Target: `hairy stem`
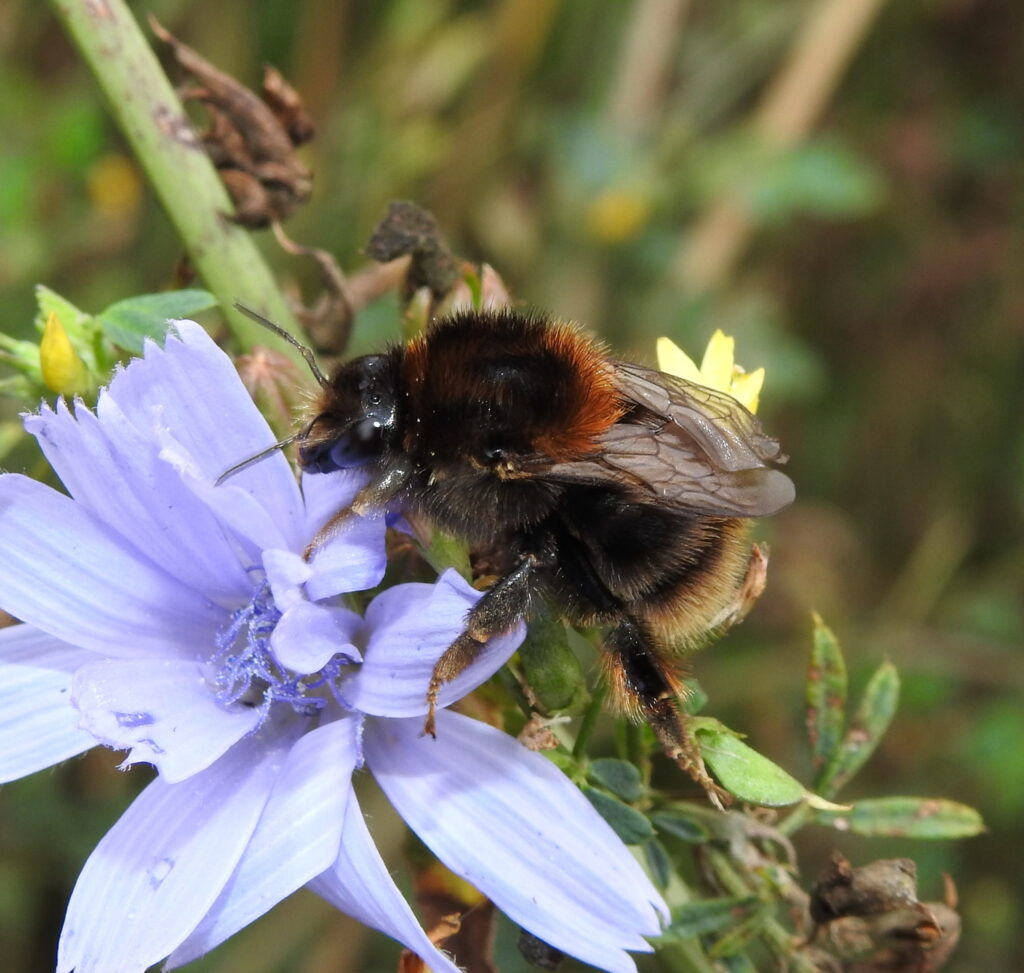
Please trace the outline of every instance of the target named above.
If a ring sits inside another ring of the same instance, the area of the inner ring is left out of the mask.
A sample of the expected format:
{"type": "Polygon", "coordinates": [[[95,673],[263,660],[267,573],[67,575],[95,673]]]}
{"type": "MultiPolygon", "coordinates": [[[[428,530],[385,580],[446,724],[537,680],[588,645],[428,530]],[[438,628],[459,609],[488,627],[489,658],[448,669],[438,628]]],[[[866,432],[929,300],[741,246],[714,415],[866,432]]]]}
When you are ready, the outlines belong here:
{"type": "MultiPolygon", "coordinates": [[[[53,7],[99,83],[117,121],[178,232],[189,257],[208,288],[215,294],[241,351],[266,342],[266,334],[259,325],[233,308],[236,301],[253,308],[294,334],[299,327],[272,274],[248,232],[224,217],[234,209],[227,193],[168,80],[124,0],[50,0],[53,7]]],[[[301,366],[301,357],[290,347],[279,349],[301,366]]]]}

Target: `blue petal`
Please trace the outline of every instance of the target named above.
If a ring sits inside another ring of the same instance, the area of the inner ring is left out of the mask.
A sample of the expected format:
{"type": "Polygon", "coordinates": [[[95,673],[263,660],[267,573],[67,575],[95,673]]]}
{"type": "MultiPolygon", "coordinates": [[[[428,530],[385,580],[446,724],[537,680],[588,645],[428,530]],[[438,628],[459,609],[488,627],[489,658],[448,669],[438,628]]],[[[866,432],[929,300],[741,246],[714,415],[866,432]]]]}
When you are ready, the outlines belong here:
{"type": "MultiPolygon", "coordinates": [[[[167,430],[195,461],[201,476],[212,483],[225,470],[272,444],[275,437],[243,385],[231,360],[223,353],[200,326],[190,321],[177,321],[163,348],[147,341],[144,358],[135,360],[113,378],[107,394],[130,416],[143,435],[162,443],[167,430]]],[[[231,477],[230,484],[245,491],[260,504],[288,536],[287,547],[297,547],[304,517],[303,505],[296,480],[286,458],[279,451],[231,477]]]]}
{"type": "Polygon", "coordinates": [[[209,767],[233,745],[258,726],[262,715],[259,709],[239,703],[221,707],[214,698],[215,691],[206,681],[200,664],[191,660],[168,659],[97,660],[78,669],[73,679],[73,701],[81,715],[81,725],[98,740],[116,749],[131,749],[122,767],[143,761],[154,764],[168,783],[181,781],[209,767]]]}
{"type": "Polygon", "coordinates": [[[199,592],[185,586],[155,564],[131,550],[71,499],[33,480],[14,474],[0,475],[0,608],[63,641],[109,656],[171,655],[191,657],[210,654],[216,632],[227,623],[227,615],[199,592]]]}
{"type": "Polygon", "coordinates": [[[357,752],[356,719],[341,719],[305,733],[293,747],[238,867],[203,921],[182,945],[170,956],[166,969],[175,968],[209,951],[331,866],[338,854],[357,752]]]}
{"type": "Polygon", "coordinates": [[[432,944],[393,880],[387,867],[381,858],[368,831],[354,794],[347,804],[340,854],[331,868],[309,883],[309,888],[339,909],[368,926],[384,933],[400,942],[423,959],[434,973],[460,973],[455,964],[432,944]]]}
{"type": "Polygon", "coordinates": [[[253,564],[258,564],[260,551],[269,548],[300,549],[305,542],[293,522],[278,519],[273,512],[273,504],[264,505],[259,497],[243,486],[235,483],[233,478],[218,485],[204,474],[188,451],[167,433],[160,457],[172,465],[184,486],[196,496],[240,542],[246,559],[253,564]]]}
{"type": "Polygon", "coordinates": [[[352,642],[362,623],[361,617],[347,608],[332,608],[309,602],[303,602],[286,611],[277,624],[271,637],[271,649],[278,662],[295,673],[310,674],[320,672],[336,654],[344,655],[354,662],[359,661],[360,653],[352,642]]]}
{"type": "Polygon", "coordinates": [[[92,735],[78,728],[79,715],[70,702],[71,675],[78,667],[97,658],[93,653],[64,643],[27,625],[15,625],[0,629],[0,783],[14,780],[67,759],[94,746],[96,741],[92,735]]]}
{"type": "Polygon", "coordinates": [[[343,593],[376,587],[383,578],[386,567],[386,554],[384,545],[385,525],[383,516],[366,518],[353,516],[331,539],[316,550],[310,561],[314,573],[306,585],[307,596],[313,600],[319,600],[343,593]]]}
{"type": "Polygon", "coordinates": [[[575,786],[543,756],[529,751],[513,738],[481,722],[447,711],[438,714],[437,740],[422,737],[419,720],[368,720],[364,740],[365,759],[381,787],[409,825],[448,867],[482,891],[511,918],[549,944],[600,969],[622,973],[635,970],[634,962],[623,950],[650,951],[642,936],[660,934],[659,914],[667,917],[667,907],[628,850],[575,786]]]}
{"type": "MultiPolygon", "coordinates": [[[[368,714],[398,717],[423,715],[427,712],[426,693],[435,664],[463,629],[466,613],[482,596],[453,570],[448,570],[433,584],[402,584],[386,590],[376,597],[367,609],[366,624],[370,631],[363,664],[345,687],[346,701],[355,708],[368,714]]],[[[481,647],[477,661],[440,690],[439,705],[446,706],[470,692],[485,681],[505,663],[518,647],[525,635],[525,625],[519,624],[509,633],[493,637],[481,647]]]]}
{"type": "MultiPolygon", "coordinates": [[[[311,559],[314,575],[305,588],[311,600],[321,600],[338,594],[375,587],[383,577],[386,566],[384,540],[386,525],[383,515],[366,517],[350,514],[315,551],[311,559]]],[[[344,470],[329,474],[303,474],[302,489],[307,504],[306,540],[312,542],[320,530],[340,511],[348,508],[357,493],[367,482],[367,473],[356,470],[344,470]]]]}
{"type": "Polygon", "coordinates": [[[279,611],[284,612],[307,599],[303,587],[312,575],[312,569],[306,560],[298,553],[277,548],[263,549],[262,562],[275,604],[279,611]]]}
{"type": "Polygon", "coordinates": [[[141,973],[176,949],[197,927],[219,896],[246,849],[279,773],[291,738],[271,741],[269,745],[258,735],[241,742],[213,766],[181,783],[170,784],[157,777],[142,793],[97,846],[85,864],[71,897],[58,951],[58,973],[141,973]]]}
{"type": "Polygon", "coordinates": [[[127,543],[185,583],[225,605],[246,598],[251,584],[240,564],[237,552],[207,506],[182,484],[179,474],[159,456],[159,443],[141,434],[107,394],[100,394],[97,417],[79,402],[74,419],[61,399],[55,412],[44,406],[39,415],[26,418],[26,429],[36,436],[45,455],[75,500],[85,509],[112,528],[127,543]]]}
{"type": "Polygon", "coordinates": [[[327,474],[313,474],[303,473],[301,477],[301,490],[304,498],[306,510],[306,519],[305,532],[311,539],[337,512],[350,506],[360,489],[368,483],[369,478],[366,472],[356,469],[349,469],[327,474]]]}

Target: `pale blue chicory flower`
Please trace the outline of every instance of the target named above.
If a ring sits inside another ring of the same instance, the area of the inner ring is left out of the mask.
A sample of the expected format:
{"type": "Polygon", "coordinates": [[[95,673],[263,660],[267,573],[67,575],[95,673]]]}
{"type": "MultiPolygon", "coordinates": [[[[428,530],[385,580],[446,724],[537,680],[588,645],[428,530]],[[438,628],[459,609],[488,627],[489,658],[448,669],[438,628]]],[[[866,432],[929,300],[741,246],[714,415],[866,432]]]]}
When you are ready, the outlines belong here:
{"type": "MultiPolygon", "coordinates": [[[[114,377],[95,409],[46,408],[26,421],[71,497],[17,474],[0,475],[0,605],[25,623],[0,630],[0,781],[14,780],[101,744],[130,751],[124,763],[150,762],[159,772],[90,855],[72,895],[59,947],[58,973],[139,973],[165,957],[173,968],[209,950],[305,884],[342,910],[407,945],[437,971],[455,973],[455,965],[430,943],[376,851],[351,786],[352,773],[365,764],[404,819],[449,867],[486,893],[510,918],[549,943],[606,971],[636,970],[625,950],[644,950],[665,916],[664,904],[635,861],[583,796],[551,763],[492,726],[441,710],[436,741],[422,736],[428,676],[478,594],[452,571],[432,585],[405,583],[379,593],[361,618],[339,596],[378,585],[384,572],[383,518],[354,518],[307,562],[301,555],[319,527],[355,494],[353,474],[307,477],[299,487],[284,456],[277,453],[218,487],[213,482],[226,467],[266,446],[272,436],[225,356],[198,325],[180,321],[162,349],[154,345],[114,377]]],[[[489,642],[479,661],[441,692],[447,706],[494,673],[522,640],[522,628],[489,642]]]]}

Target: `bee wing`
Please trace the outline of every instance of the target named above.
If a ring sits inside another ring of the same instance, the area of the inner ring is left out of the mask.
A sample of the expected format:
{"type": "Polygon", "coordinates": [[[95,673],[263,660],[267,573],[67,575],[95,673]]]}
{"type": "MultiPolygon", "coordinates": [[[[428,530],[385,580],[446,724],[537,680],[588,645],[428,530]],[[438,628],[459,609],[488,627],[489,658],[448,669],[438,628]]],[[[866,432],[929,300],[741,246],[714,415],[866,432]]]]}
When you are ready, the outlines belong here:
{"type": "Polygon", "coordinates": [[[768,463],[785,461],[777,442],[764,434],[755,417],[728,395],[635,364],[616,362],[616,375],[624,398],[636,407],[597,439],[598,452],[586,459],[554,465],[547,474],[561,480],[600,482],[617,481],[649,495],[654,501],[712,515],[750,517],[771,515],[792,502],[796,491],[791,480],[768,463]]]}
{"type": "Polygon", "coordinates": [[[737,401],[727,394],[633,363],[615,361],[614,366],[620,389],[626,399],[673,423],[686,433],[717,469],[725,471],[741,471],[766,466],[768,462],[785,462],[777,441],[765,435],[755,417],[737,401]]]}

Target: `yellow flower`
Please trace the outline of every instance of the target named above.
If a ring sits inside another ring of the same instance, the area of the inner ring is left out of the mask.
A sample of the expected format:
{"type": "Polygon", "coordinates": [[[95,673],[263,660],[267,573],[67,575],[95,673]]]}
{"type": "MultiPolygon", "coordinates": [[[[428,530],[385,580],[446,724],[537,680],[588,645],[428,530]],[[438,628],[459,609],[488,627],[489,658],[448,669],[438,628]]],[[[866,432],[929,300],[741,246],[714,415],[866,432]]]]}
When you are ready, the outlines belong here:
{"type": "Polygon", "coordinates": [[[613,245],[627,241],[638,235],[649,221],[651,208],[650,200],[639,192],[628,188],[608,188],[595,197],[588,205],[584,214],[585,225],[590,235],[602,244],[613,245]]]}
{"type": "Polygon", "coordinates": [[[51,311],[47,319],[39,348],[40,366],[43,380],[49,389],[61,395],[74,395],[83,393],[91,387],[90,379],[87,367],[74,347],[65,329],[56,313],[51,311]]]}
{"type": "Polygon", "coordinates": [[[657,345],[658,366],[661,370],[697,384],[724,392],[735,399],[752,413],[756,413],[765,372],[763,367],[748,373],[734,362],[735,339],[726,335],[720,330],[716,330],[709,341],[700,367],[668,337],[658,338],[657,345]]]}

